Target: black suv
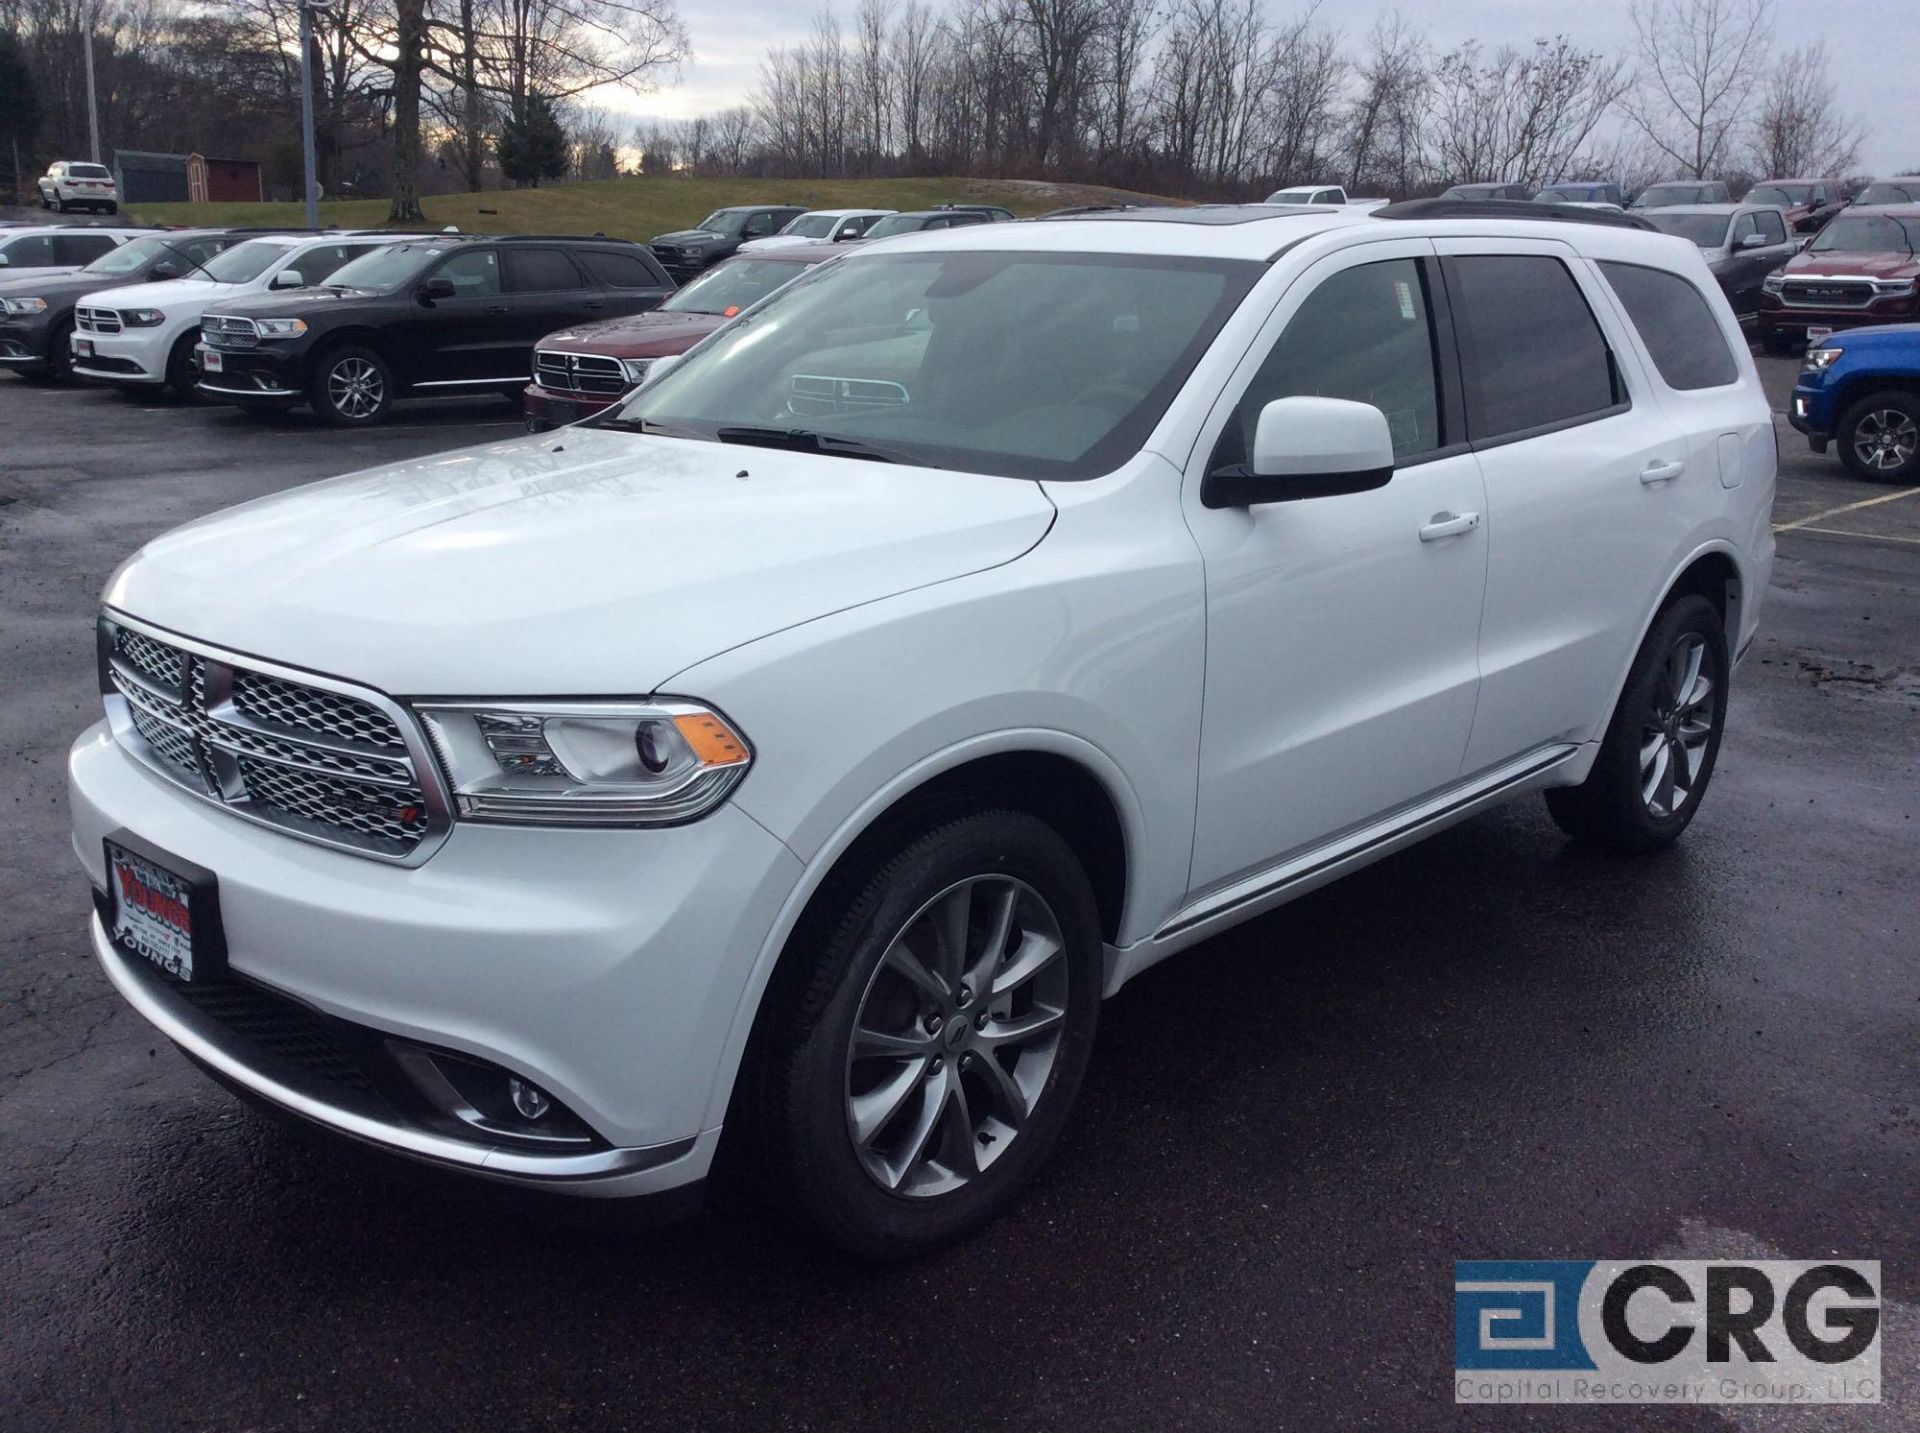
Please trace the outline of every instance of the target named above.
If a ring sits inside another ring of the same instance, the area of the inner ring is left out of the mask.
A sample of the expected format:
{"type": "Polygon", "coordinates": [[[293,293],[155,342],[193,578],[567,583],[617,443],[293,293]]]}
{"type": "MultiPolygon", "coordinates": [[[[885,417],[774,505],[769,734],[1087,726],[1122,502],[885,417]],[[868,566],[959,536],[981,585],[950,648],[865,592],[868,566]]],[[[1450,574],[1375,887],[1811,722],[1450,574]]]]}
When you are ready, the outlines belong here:
{"type": "Polygon", "coordinates": [[[738,252],[743,243],[777,234],[794,219],[808,211],[804,206],[788,205],[726,207],[713,212],[693,228],[655,236],[649,246],[654,257],[675,280],[682,283],[738,252]]]}
{"type": "Polygon", "coordinates": [[[496,391],[516,401],[527,383],[535,341],[568,325],[651,310],[675,288],[644,246],[597,236],[431,236],[393,243],[340,267],[323,284],[282,297],[262,295],[204,314],[196,356],[202,391],[241,407],[276,410],[306,401],[323,421],[341,426],[370,426],[385,421],[396,398],[496,391]]]}
{"type": "Polygon", "coordinates": [[[81,296],[109,289],[190,276],[207,260],[233,244],[266,231],[248,230],[180,230],[151,234],[112,248],[78,271],[31,280],[17,279],[0,288],[0,364],[24,375],[64,381],[71,372],[70,337],[76,303],[81,296]]]}

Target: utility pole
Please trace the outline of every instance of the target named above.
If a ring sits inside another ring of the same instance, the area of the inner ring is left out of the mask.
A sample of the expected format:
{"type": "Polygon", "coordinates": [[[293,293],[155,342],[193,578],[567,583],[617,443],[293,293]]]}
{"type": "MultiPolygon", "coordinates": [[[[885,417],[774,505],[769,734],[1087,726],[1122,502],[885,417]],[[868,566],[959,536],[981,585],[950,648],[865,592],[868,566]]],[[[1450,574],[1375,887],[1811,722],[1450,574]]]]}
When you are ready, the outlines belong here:
{"type": "Polygon", "coordinates": [[[313,13],[323,7],[312,0],[300,0],[303,163],[305,192],[305,221],[309,229],[318,229],[317,193],[318,189],[313,92],[313,13]]]}
{"type": "Polygon", "coordinates": [[[87,88],[91,156],[92,162],[99,163],[101,158],[93,49],[93,30],[97,6],[90,0],[85,9],[84,48],[87,88]]]}

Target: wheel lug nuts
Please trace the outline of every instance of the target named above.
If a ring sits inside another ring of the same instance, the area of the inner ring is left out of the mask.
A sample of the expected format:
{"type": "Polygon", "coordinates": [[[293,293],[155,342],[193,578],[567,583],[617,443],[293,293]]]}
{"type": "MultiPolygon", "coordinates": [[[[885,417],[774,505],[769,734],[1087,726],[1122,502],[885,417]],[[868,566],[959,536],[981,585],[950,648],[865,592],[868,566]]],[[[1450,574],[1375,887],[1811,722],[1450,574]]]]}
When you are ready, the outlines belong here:
{"type": "Polygon", "coordinates": [[[989,1018],[987,1012],[983,1011],[976,1017],[976,1028],[982,1030],[986,1028],[989,1018]]]}
{"type": "Polygon", "coordinates": [[[960,1006],[964,1007],[971,1003],[972,995],[971,989],[963,985],[958,992],[958,1002],[960,1006]]]}
{"type": "Polygon", "coordinates": [[[923,1017],[923,1025],[928,1034],[936,1033],[941,1029],[943,1022],[942,1018],[938,1013],[930,1012],[923,1017]]]}

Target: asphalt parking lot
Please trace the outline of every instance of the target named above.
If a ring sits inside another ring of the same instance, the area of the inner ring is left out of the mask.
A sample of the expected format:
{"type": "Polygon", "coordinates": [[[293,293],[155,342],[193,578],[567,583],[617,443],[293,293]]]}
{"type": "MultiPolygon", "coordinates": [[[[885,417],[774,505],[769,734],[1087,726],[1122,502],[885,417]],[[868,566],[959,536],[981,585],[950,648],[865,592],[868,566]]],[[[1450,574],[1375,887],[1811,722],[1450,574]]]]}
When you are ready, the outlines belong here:
{"type": "MultiPolygon", "coordinates": [[[[572,1228],[413,1181],[246,1111],[195,1071],[114,995],[86,951],[87,891],[68,846],[62,755],[97,709],[91,619],[103,580],[145,536],[201,513],[337,472],[515,434],[518,420],[500,401],[402,409],[392,427],[359,434],[0,379],[0,873],[0,1427],[1123,1428],[1914,1428],[1920,1399],[1920,1039],[1920,492],[1853,482],[1781,424],[1780,551],[1761,636],[1740,673],[1720,768],[1702,815],[1677,850],[1635,863],[1570,851],[1533,799],[1492,813],[1147,973],[1110,1004],[1074,1126],[1032,1198],[974,1242],[906,1268],[861,1270],[738,1216],[645,1233],[572,1228]],[[1752,1255],[1881,1259],[1890,1300],[1886,1405],[1804,1424],[1770,1409],[1455,1409],[1450,1379],[1451,1265],[1456,1258],[1752,1255]]],[[[1779,405],[1792,365],[1761,360],[1779,405]]]]}

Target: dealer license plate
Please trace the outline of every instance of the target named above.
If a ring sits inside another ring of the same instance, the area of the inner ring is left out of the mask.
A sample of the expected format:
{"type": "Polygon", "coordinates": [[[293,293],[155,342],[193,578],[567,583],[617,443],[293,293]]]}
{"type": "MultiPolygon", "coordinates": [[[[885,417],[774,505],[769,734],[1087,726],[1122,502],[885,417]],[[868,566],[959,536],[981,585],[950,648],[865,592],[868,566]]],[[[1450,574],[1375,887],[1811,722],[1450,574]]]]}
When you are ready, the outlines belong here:
{"type": "Polygon", "coordinates": [[[74,343],[74,350],[78,357],[91,357],[94,353],[94,346],[92,340],[75,338],[74,343]]]}
{"type": "Polygon", "coordinates": [[[150,859],[137,854],[110,839],[106,842],[112,939],[121,949],[145,958],[177,979],[193,981],[195,973],[194,883],[150,859]]]}
{"type": "Polygon", "coordinates": [[[1832,336],[1834,329],[1830,327],[1809,327],[1807,331],[1807,341],[1810,346],[1823,343],[1832,336]]]}
{"type": "Polygon", "coordinates": [[[219,373],[223,371],[223,356],[220,352],[209,349],[203,349],[201,355],[203,371],[214,373],[219,373]]]}

